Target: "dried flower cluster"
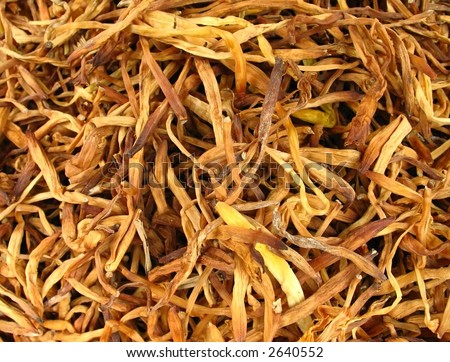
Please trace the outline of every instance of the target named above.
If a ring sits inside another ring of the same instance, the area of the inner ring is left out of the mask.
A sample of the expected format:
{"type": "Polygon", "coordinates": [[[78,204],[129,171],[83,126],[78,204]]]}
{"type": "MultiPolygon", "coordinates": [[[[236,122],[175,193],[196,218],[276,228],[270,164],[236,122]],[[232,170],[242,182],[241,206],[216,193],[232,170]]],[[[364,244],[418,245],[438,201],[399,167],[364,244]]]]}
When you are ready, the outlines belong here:
{"type": "Polygon", "coordinates": [[[450,4],[444,1],[258,0],[91,0],[0,0],[0,340],[31,341],[383,341],[450,340],[450,38],[450,4]]]}

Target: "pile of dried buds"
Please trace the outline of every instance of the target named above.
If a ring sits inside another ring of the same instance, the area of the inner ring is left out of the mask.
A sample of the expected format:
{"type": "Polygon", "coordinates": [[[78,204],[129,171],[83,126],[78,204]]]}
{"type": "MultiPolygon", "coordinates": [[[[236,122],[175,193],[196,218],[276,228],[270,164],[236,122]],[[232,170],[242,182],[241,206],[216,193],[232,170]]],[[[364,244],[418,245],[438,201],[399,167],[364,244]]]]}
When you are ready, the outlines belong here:
{"type": "Polygon", "coordinates": [[[385,341],[450,340],[450,38],[450,5],[447,1],[354,0],[121,0],[0,0],[0,340],[31,341],[385,341]]]}

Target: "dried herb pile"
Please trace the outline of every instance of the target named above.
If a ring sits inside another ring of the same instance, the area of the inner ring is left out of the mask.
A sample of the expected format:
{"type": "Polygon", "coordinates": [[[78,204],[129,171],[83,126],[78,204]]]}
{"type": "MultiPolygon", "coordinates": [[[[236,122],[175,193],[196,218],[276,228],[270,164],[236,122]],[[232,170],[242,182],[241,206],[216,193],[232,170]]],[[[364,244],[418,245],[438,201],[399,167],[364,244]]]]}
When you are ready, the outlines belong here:
{"type": "Polygon", "coordinates": [[[443,1],[388,1],[199,0],[72,0],[0,1],[0,340],[9,341],[409,341],[450,340],[450,101],[450,3],[443,1]]]}

